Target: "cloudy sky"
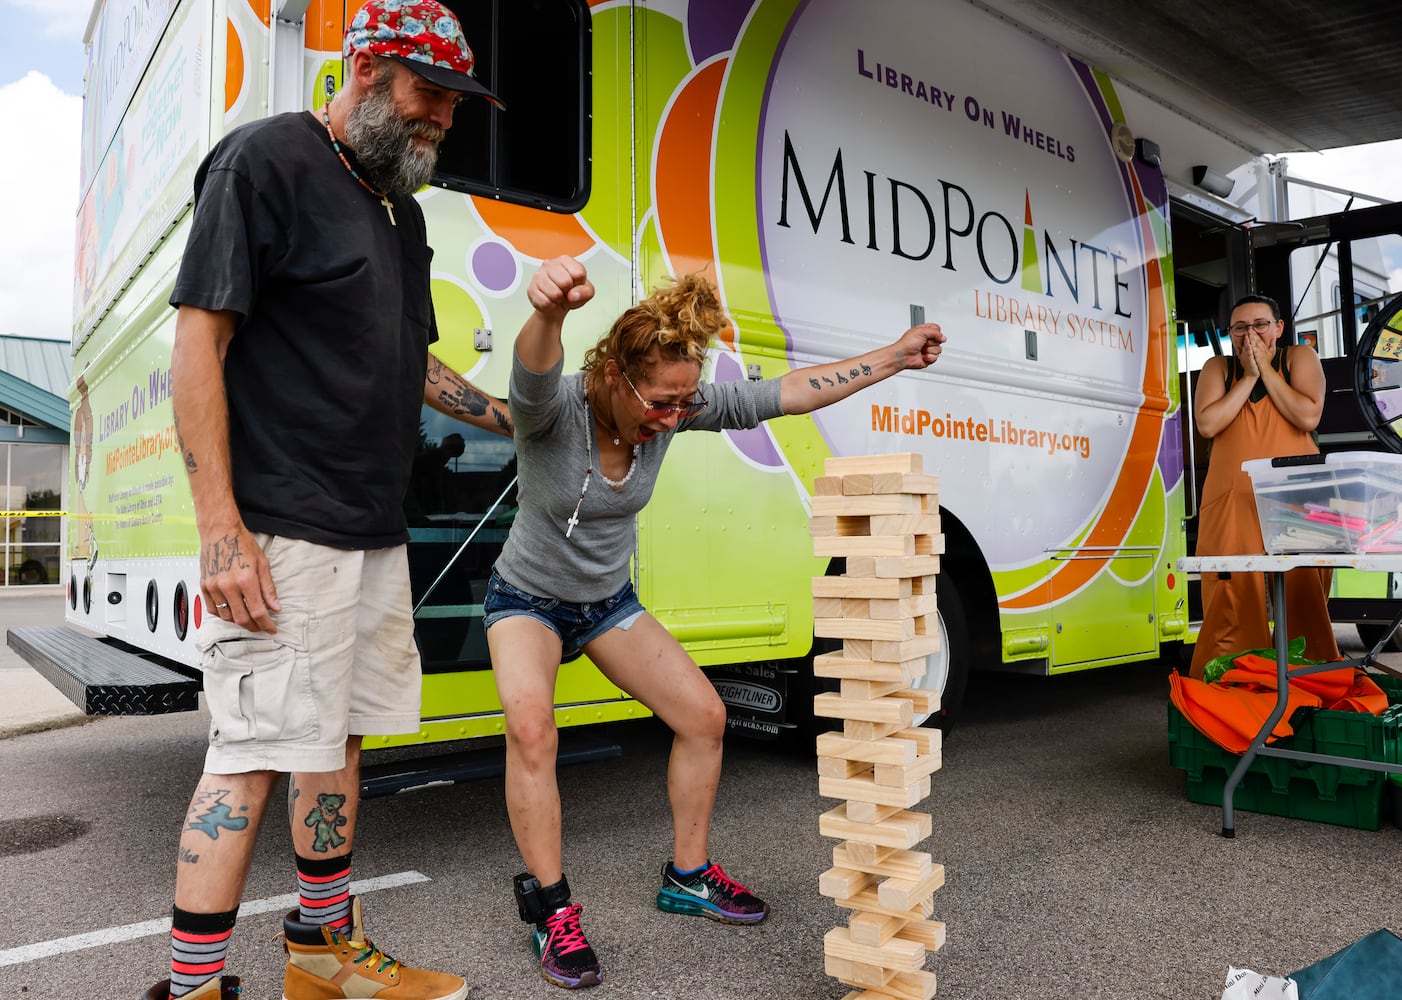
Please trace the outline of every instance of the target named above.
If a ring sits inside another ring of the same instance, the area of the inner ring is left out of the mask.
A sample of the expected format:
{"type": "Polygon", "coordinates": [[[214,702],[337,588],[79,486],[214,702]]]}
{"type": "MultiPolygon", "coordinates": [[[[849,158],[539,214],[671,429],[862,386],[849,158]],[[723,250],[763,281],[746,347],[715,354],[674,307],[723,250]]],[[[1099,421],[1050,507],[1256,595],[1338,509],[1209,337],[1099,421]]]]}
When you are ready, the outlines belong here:
{"type": "MultiPolygon", "coordinates": [[[[86,68],[82,37],[92,5],[90,0],[0,0],[0,22],[9,28],[0,34],[0,131],[9,154],[0,158],[0,192],[4,192],[7,238],[0,241],[0,333],[67,339],[71,331],[74,216],[78,201],[82,77],[86,68]]],[[[1325,154],[1291,154],[1288,174],[1402,201],[1402,140],[1325,154]]],[[[1395,279],[1402,288],[1402,269],[1395,279]]]]}

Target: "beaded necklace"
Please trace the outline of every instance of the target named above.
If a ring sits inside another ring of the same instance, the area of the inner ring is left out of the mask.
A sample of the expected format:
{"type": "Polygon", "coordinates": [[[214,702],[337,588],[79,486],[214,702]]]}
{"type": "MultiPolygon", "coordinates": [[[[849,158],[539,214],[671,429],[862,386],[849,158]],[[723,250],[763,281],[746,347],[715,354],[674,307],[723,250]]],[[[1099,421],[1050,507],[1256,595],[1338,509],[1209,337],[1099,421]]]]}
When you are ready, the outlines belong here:
{"type": "Polygon", "coordinates": [[[397,225],[393,212],[393,206],[387,196],[387,192],[374,189],[354,168],[345,156],[335,135],[330,122],[328,109],[329,105],[323,105],[322,116],[325,127],[333,148],[341,162],[352,176],[365,190],[378,199],[386,210],[392,227],[397,225]]]}
{"type": "MultiPolygon", "coordinates": [[[[579,522],[579,512],[594,472],[592,444],[594,436],[593,428],[594,418],[586,396],[586,443],[587,465],[586,472],[574,510],[567,522],[566,538],[570,537],[574,528],[579,522]]],[[[629,468],[623,479],[615,481],[602,472],[602,463],[598,475],[606,484],[615,489],[622,489],[632,478],[636,469],[641,447],[640,443],[633,446],[629,468]]],[[[619,437],[613,437],[614,444],[619,444],[619,437]]]]}

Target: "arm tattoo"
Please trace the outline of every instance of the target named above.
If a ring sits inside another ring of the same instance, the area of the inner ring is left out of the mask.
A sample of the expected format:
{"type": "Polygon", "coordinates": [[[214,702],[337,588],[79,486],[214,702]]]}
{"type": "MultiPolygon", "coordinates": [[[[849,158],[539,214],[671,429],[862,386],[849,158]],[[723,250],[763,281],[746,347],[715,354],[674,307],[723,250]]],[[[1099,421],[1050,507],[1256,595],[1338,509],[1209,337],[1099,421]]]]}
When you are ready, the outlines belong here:
{"type": "Polygon", "coordinates": [[[180,430],[180,423],[178,417],[174,420],[177,441],[178,441],[183,463],[187,473],[192,473],[198,471],[198,467],[192,449],[187,448],[183,440],[183,436],[180,430]]]}
{"type": "Polygon", "coordinates": [[[454,378],[451,383],[440,389],[439,398],[457,416],[468,415],[480,417],[486,413],[490,404],[487,397],[468,383],[454,378]]]}
{"type": "MultiPolygon", "coordinates": [[[[244,830],[250,822],[246,816],[233,817],[233,809],[223,801],[231,793],[227,788],[197,793],[191,805],[188,829],[204,833],[213,840],[217,840],[221,830],[236,832],[244,830]]],[[[245,813],[248,809],[248,805],[239,805],[238,810],[245,813]]]]}
{"type": "Polygon", "coordinates": [[[810,377],[808,380],[811,386],[816,390],[821,390],[822,386],[818,379],[810,377]]]}
{"type": "Polygon", "coordinates": [[[510,419],[509,414],[502,406],[493,406],[492,409],[496,424],[509,434],[514,434],[514,428],[510,419]]]}
{"type": "Polygon", "coordinates": [[[200,856],[190,851],[184,847],[180,847],[178,859],[180,863],[194,864],[198,863],[200,856]]]}
{"type": "Polygon", "coordinates": [[[208,548],[203,570],[205,577],[212,577],[236,567],[246,567],[247,563],[241,550],[237,534],[228,534],[221,539],[212,543],[208,548]]]}

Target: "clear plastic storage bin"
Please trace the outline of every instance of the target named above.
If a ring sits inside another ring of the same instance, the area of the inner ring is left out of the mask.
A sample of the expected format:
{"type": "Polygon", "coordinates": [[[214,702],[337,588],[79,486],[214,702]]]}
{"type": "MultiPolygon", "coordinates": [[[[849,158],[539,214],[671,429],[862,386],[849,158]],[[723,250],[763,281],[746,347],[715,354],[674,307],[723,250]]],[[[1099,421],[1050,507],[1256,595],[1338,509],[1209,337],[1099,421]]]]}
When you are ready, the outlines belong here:
{"type": "Polygon", "coordinates": [[[1302,552],[1336,552],[1353,553],[1402,552],[1402,454],[1371,452],[1344,452],[1328,454],[1252,460],[1243,463],[1243,469],[1251,478],[1266,553],[1274,554],[1302,552]]]}

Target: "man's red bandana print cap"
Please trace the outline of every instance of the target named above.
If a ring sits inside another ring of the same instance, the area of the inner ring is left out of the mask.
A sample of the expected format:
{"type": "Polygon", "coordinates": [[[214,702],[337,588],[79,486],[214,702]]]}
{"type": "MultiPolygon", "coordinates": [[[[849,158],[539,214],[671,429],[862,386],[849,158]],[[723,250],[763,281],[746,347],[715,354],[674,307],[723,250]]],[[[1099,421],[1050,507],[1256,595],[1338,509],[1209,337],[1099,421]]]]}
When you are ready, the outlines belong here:
{"type": "Polygon", "coordinates": [[[473,76],[474,57],[456,17],[436,0],[369,0],[352,18],[344,38],[343,55],[348,57],[356,50],[365,49],[377,55],[395,59],[429,81],[446,89],[483,96],[500,108],[503,103],[473,76]]]}

